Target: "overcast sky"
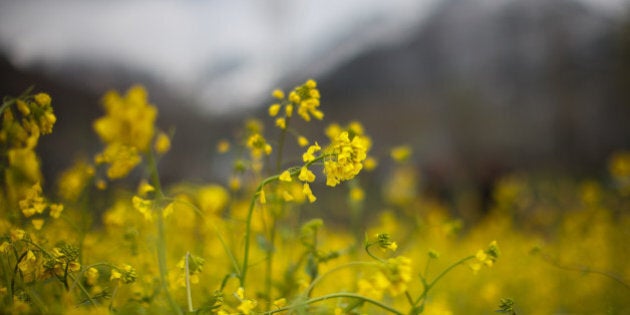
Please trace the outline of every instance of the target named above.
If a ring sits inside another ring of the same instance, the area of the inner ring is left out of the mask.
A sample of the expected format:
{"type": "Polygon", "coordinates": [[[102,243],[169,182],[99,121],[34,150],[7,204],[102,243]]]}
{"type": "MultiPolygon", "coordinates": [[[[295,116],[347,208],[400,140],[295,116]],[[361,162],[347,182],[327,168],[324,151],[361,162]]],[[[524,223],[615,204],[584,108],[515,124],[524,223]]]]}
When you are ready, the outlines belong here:
{"type": "MultiPolygon", "coordinates": [[[[317,76],[364,49],[400,39],[410,29],[419,25],[440,0],[273,0],[269,1],[253,0],[115,1],[37,1],[0,1],[0,47],[16,66],[27,67],[35,62],[51,65],[77,60],[90,64],[113,64],[143,71],[186,95],[192,95],[203,104],[204,99],[214,99],[212,111],[223,111],[226,107],[252,105],[280,81],[302,71],[304,75],[317,76]]],[[[630,0],[579,0],[611,14],[620,10],[630,0]]],[[[488,7],[518,0],[474,0],[488,7]]]]}

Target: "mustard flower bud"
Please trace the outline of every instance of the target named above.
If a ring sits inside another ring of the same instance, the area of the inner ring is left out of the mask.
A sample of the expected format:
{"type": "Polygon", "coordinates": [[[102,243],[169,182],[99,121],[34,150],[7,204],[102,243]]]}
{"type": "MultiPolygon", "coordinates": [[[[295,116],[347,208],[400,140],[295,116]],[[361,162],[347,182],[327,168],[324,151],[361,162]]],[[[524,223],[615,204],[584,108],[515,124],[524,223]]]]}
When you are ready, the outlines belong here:
{"type": "Polygon", "coordinates": [[[281,107],[281,105],[279,104],[273,104],[269,107],[268,112],[271,117],[274,117],[278,114],[281,107]]]}
{"type": "Polygon", "coordinates": [[[157,136],[155,140],[154,147],[155,151],[159,154],[163,154],[169,151],[171,146],[171,142],[169,136],[162,132],[160,132],[157,136]]]}

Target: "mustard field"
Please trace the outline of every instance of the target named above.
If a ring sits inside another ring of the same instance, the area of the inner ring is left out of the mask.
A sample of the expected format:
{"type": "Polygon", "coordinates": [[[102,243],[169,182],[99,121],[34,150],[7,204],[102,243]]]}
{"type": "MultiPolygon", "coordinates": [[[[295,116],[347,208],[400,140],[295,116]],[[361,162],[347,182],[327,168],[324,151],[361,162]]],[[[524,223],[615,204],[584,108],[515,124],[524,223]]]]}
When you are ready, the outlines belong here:
{"type": "Polygon", "coordinates": [[[186,182],[161,184],[160,159],[169,153],[177,126],[156,126],[157,110],[143,86],[134,86],[123,92],[109,91],[102,98],[103,115],[93,122],[93,130],[102,142],[101,150],[92,156],[77,160],[51,183],[44,183],[37,147],[55,129],[54,95],[27,90],[21,95],[4,97],[1,108],[0,151],[0,314],[568,314],[630,314],[630,153],[619,149],[602,168],[601,178],[581,178],[519,172],[502,177],[493,187],[490,206],[472,220],[460,218],[449,203],[424,193],[411,147],[398,143],[372,143],[370,128],[357,121],[326,122],[326,105],[314,80],[309,80],[289,91],[273,90],[267,117],[243,118],[243,128],[234,136],[228,132],[211,150],[230,158],[230,175],[225,182],[186,182]],[[301,127],[323,120],[325,127],[317,138],[303,134],[301,127]],[[361,177],[381,169],[388,179],[368,186],[361,177]],[[334,208],[318,205],[326,196],[333,196],[334,208]],[[371,155],[374,146],[390,153],[385,156],[371,155]],[[370,195],[381,195],[384,203],[369,203],[370,195]]]}

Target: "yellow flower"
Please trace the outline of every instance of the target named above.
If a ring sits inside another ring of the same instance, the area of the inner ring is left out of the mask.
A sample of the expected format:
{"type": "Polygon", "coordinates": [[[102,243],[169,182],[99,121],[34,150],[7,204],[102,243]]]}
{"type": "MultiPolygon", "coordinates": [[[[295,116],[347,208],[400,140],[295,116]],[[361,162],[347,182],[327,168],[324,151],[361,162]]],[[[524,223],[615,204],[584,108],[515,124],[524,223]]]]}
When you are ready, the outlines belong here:
{"type": "Polygon", "coordinates": [[[246,299],[244,296],[244,289],[240,286],[235,293],[236,297],[240,300],[240,305],[236,308],[244,314],[250,314],[253,309],[257,306],[257,301],[252,299],[246,299]]]}
{"type": "Polygon", "coordinates": [[[39,93],[34,96],[36,103],[43,107],[51,104],[51,98],[48,94],[44,93],[39,93]]]}
{"type": "Polygon", "coordinates": [[[315,202],[317,198],[313,194],[308,183],[304,183],[303,186],[303,192],[305,196],[307,196],[308,199],[310,203],[311,203],[315,202]]]}
{"type": "Polygon", "coordinates": [[[407,146],[399,146],[394,148],[393,148],[390,153],[391,158],[395,161],[401,163],[406,162],[410,157],[412,153],[411,147],[407,146]]]}
{"type": "Polygon", "coordinates": [[[285,96],[283,91],[279,89],[276,89],[272,92],[272,96],[275,98],[279,99],[283,99],[285,96]]]}
{"type": "Polygon", "coordinates": [[[142,197],[145,197],[150,193],[155,191],[155,187],[148,183],[149,182],[145,179],[143,179],[138,186],[137,190],[137,194],[142,197]]]}
{"type": "Polygon", "coordinates": [[[159,154],[163,154],[169,151],[171,146],[171,142],[169,137],[163,132],[159,132],[157,136],[155,141],[154,146],[155,151],[159,154]]]}
{"type": "Polygon", "coordinates": [[[112,269],[111,272],[110,281],[117,280],[118,280],[122,277],[122,273],[120,272],[116,269],[112,269]]]}
{"type": "MultiPolygon", "coordinates": [[[[313,80],[309,80],[302,85],[297,87],[289,93],[289,101],[298,106],[297,113],[306,121],[310,121],[312,116],[319,120],[323,119],[323,113],[318,108],[320,105],[320,94],[317,88],[317,83],[313,80]]],[[[286,113],[289,118],[292,113],[292,108],[290,113],[286,113]]]]}
{"type": "Polygon", "coordinates": [[[219,141],[217,145],[217,151],[220,153],[225,153],[229,151],[230,149],[230,142],[224,139],[223,139],[219,141]]]}
{"type": "Polygon", "coordinates": [[[321,150],[321,148],[318,144],[317,141],[315,144],[310,146],[307,150],[307,152],[303,154],[303,161],[305,162],[309,162],[315,160],[316,156],[315,158],[314,153],[321,150]]]}
{"type": "Polygon", "coordinates": [[[19,206],[21,210],[25,217],[30,217],[36,214],[40,214],[46,209],[47,205],[44,199],[41,195],[42,189],[39,183],[37,183],[25,192],[26,195],[25,198],[19,201],[19,206]]]}
{"type": "Polygon", "coordinates": [[[60,196],[66,200],[72,201],[76,201],[88,184],[89,180],[94,176],[94,168],[86,162],[82,160],[78,160],[75,164],[60,175],[58,183],[58,191],[60,196]]]}
{"type": "Polygon", "coordinates": [[[361,201],[364,199],[365,195],[363,189],[362,189],[359,187],[352,187],[350,191],[350,199],[353,201],[361,201]]]}
{"type": "Polygon", "coordinates": [[[133,196],[132,199],[132,203],[134,208],[142,214],[147,221],[152,221],[153,203],[154,202],[150,200],[146,200],[137,196],[133,196]]]}
{"type": "Polygon", "coordinates": [[[365,138],[356,134],[351,141],[347,132],[342,132],[335,140],[326,151],[326,155],[329,156],[324,162],[324,172],[327,177],[326,185],[333,187],[342,181],[354,178],[360,171],[363,167],[362,163],[367,157],[366,151],[367,147],[365,138]]]}
{"type": "Polygon", "coordinates": [[[259,200],[261,204],[266,204],[267,200],[266,199],[265,193],[263,189],[261,189],[259,195],[259,200]]]}
{"type": "Polygon", "coordinates": [[[33,252],[34,251],[28,250],[25,257],[22,259],[18,265],[18,268],[24,273],[30,273],[28,274],[35,272],[35,271],[37,267],[37,258],[33,252]]]}
{"type": "Polygon", "coordinates": [[[94,122],[94,129],[100,137],[106,144],[119,143],[136,148],[141,151],[146,151],[154,134],[154,122],[157,116],[157,109],[152,105],[148,103],[146,90],[141,86],[132,86],[122,98],[116,91],[111,91],[106,94],[103,99],[103,105],[106,112],[105,116],[98,119],[94,122]]]}
{"type": "Polygon", "coordinates": [[[112,143],[106,147],[106,149],[95,157],[95,161],[97,164],[101,164],[105,163],[110,165],[107,171],[107,176],[111,179],[116,179],[125,177],[130,172],[141,162],[141,158],[136,147],[128,146],[121,143],[112,143]]]}
{"type": "Polygon", "coordinates": [[[293,111],[294,108],[292,104],[289,104],[285,106],[285,113],[286,117],[292,117],[293,111]]]}
{"type": "Polygon", "coordinates": [[[0,253],[8,253],[11,247],[11,244],[9,242],[5,241],[3,241],[1,245],[0,243],[0,253]]]}
{"type": "Polygon", "coordinates": [[[10,232],[10,238],[12,242],[16,242],[23,239],[26,234],[26,233],[24,230],[20,229],[12,229],[10,232]]]}
{"type": "Polygon", "coordinates": [[[99,276],[99,272],[96,268],[92,267],[91,267],[85,272],[85,276],[87,284],[91,286],[95,285],[97,283],[99,276]]]}
{"type": "Polygon", "coordinates": [[[268,155],[271,154],[272,150],[271,146],[267,143],[264,137],[260,133],[255,133],[250,136],[247,141],[247,146],[250,150],[251,154],[254,158],[260,158],[264,154],[268,155]]]}
{"type": "Polygon", "coordinates": [[[402,256],[397,257],[388,259],[383,269],[386,276],[390,283],[388,287],[389,292],[393,296],[397,296],[404,293],[407,289],[407,285],[412,279],[412,260],[406,257],[402,256]]]}
{"type": "Polygon", "coordinates": [[[364,162],[363,164],[366,171],[371,171],[377,167],[378,165],[378,161],[374,158],[370,156],[368,156],[364,162]]]}
{"type": "Polygon", "coordinates": [[[276,119],[275,125],[281,129],[286,129],[286,119],[281,117],[276,119]]]}
{"type": "Polygon", "coordinates": [[[22,100],[18,99],[16,102],[18,109],[24,116],[28,116],[31,112],[30,108],[28,107],[27,103],[22,100]]]}
{"type": "Polygon", "coordinates": [[[315,179],[316,178],[313,172],[312,172],[305,166],[301,168],[298,177],[299,180],[305,182],[313,182],[315,179]]]}
{"type": "Polygon", "coordinates": [[[276,117],[281,107],[281,105],[276,103],[277,104],[273,104],[269,107],[268,112],[271,117],[276,117]]]}
{"type": "Polygon", "coordinates": [[[230,198],[229,194],[224,187],[215,184],[211,184],[200,188],[197,193],[197,200],[199,205],[199,209],[207,213],[219,213],[228,203],[230,198]]]}
{"type": "Polygon", "coordinates": [[[304,147],[308,145],[309,143],[308,139],[307,138],[303,136],[299,136],[297,139],[298,144],[300,147],[304,147]]]}
{"type": "Polygon", "coordinates": [[[290,202],[294,200],[295,199],[291,193],[285,190],[283,190],[282,193],[283,200],[286,202],[290,202]]]}
{"type": "Polygon", "coordinates": [[[33,226],[36,230],[41,230],[42,226],[43,228],[44,220],[42,219],[33,219],[31,222],[33,226]]]}
{"type": "Polygon", "coordinates": [[[132,266],[125,264],[120,268],[116,268],[111,270],[110,282],[111,281],[118,280],[122,280],[123,283],[127,284],[135,282],[135,281],[137,277],[135,269],[132,266]]]}
{"type": "Polygon", "coordinates": [[[282,172],[279,177],[279,180],[285,182],[291,182],[292,180],[290,172],[287,170],[286,170],[282,172]]]}

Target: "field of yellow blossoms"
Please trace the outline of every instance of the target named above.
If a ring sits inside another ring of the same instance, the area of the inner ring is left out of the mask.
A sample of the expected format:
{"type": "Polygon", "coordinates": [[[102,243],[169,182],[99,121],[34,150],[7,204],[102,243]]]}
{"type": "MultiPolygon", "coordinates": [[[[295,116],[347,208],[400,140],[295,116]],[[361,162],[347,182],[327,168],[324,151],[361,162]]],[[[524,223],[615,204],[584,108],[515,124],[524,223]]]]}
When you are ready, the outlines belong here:
{"type": "Polygon", "coordinates": [[[328,124],[319,137],[308,138],[299,131],[312,120],[324,120],[325,102],[321,104],[316,81],[310,80],[290,91],[274,90],[267,117],[246,120],[239,136],[219,142],[216,150],[233,158],[231,176],[226,183],[181,183],[165,186],[160,183],[160,158],[169,153],[173,134],[155,126],[158,113],[145,88],[136,85],[124,92],[109,91],[102,99],[103,116],[93,122],[93,130],[102,141],[102,149],[95,156],[77,161],[53,182],[44,185],[36,145],[55,129],[54,95],[26,90],[22,95],[5,97],[0,108],[0,314],[527,314],[630,314],[630,152],[619,151],[602,167],[602,178],[585,179],[518,173],[504,177],[496,184],[491,208],[475,224],[463,221],[443,202],[419,193],[420,180],[411,162],[412,149],[404,145],[372,143],[368,127],[355,121],[328,124]],[[361,178],[376,168],[387,165],[388,178],[376,192],[363,188],[361,178]],[[318,198],[336,192],[335,209],[319,209],[321,216],[305,215],[305,207],[318,207],[318,198]],[[377,209],[366,201],[367,194],[384,194],[385,206],[377,209]],[[326,222],[332,211],[345,213],[349,224],[326,222]],[[371,156],[372,145],[391,149],[389,156],[371,156]],[[107,211],[96,214],[95,205],[107,211]]]}

